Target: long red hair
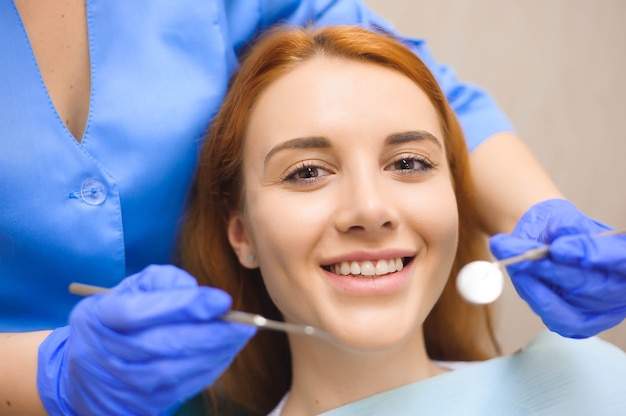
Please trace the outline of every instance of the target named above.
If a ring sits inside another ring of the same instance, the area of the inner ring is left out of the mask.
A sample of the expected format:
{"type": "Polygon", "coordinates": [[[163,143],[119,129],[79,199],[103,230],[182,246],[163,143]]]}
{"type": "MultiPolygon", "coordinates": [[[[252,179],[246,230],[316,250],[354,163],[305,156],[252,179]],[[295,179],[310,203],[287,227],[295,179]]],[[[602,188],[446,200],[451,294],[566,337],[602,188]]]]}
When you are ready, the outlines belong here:
{"type": "MultiPolygon", "coordinates": [[[[445,97],[431,73],[418,57],[398,41],[386,35],[355,27],[335,26],[318,29],[281,28],[266,35],[251,49],[234,78],[221,109],[213,121],[200,157],[199,166],[191,194],[190,208],[183,227],[180,249],[181,265],[203,284],[220,288],[231,294],[234,300],[233,308],[261,314],[271,319],[281,319],[281,315],[268,295],[257,270],[249,270],[241,266],[229,244],[226,231],[229,212],[242,209],[242,155],[248,120],[252,107],[268,85],[281,76],[318,55],[322,55],[377,64],[392,68],[410,78],[427,94],[440,119],[459,212],[459,243],[454,264],[444,291],[423,325],[427,349],[431,358],[442,360],[482,360],[497,354],[498,348],[493,333],[489,307],[469,305],[460,298],[455,288],[455,277],[462,266],[470,261],[488,258],[486,237],[480,229],[473,196],[467,148],[458,122],[445,97]]],[[[216,385],[220,397],[226,397],[250,409],[264,414],[273,408],[289,387],[291,379],[289,351],[286,337],[280,333],[260,332],[241,353],[216,385]]]]}

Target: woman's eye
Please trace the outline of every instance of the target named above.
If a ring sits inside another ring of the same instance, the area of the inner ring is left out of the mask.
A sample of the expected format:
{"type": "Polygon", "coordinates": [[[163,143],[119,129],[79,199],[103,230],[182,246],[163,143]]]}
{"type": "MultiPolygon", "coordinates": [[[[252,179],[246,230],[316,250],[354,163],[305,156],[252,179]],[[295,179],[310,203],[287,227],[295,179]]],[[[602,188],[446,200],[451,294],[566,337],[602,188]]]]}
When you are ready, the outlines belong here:
{"type": "Polygon", "coordinates": [[[433,168],[434,167],[432,163],[425,159],[412,156],[410,157],[401,157],[396,160],[390,165],[388,169],[392,171],[403,171],[409,173],[424,173],[433,168]]]}
{"type": "Polygon", "coordinates": [[[284,181],[289,182],[297,183],[314,181],[321,177],[330,175],[329,171],[319,166],[307,165],[302,164],[289,171],[284,177],[284,181]]]}
{"type": "Polygon", "coordinates": [[[318,177],[320,173],[318,168],[308,167],[305,168],[300,170],[295,173],[294,176],[300,179],[309,179],[318,177]]]}
{"type": "Polygon", "coordinates": [[[394,164],[394,169],[397,170],[410,170],[415,168],[416,162],[415,160],[409,159],[403,159],[396,161],[394,164]]]}

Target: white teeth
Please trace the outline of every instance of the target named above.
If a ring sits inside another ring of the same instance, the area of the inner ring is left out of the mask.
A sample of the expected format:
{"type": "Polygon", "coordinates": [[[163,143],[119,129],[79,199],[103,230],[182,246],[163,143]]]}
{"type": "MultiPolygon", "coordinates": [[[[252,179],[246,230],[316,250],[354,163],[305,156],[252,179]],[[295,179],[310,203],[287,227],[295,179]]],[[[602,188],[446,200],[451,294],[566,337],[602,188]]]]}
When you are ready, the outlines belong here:
{"type": "MultiPolygon", "coordinates": [[[[389,269],[388,262],[383,260],[379,260],[376,265],[376,275],[383,275],[388,273],[389,269]]],[[[395,265],[395,260],[391,262],[395,265]]],[[[394,265],[394,269],[395,271],[395,267],[394,265]]]]}
{"type": "Polygon", "coordinates": [[[345,276],[350,275],[358,275],[366,277],[372,277],[379,276],[403,270],[403,263],[401,258],[396,258],[396,259],[357,262],[357,261],[338,263],[330,266],[330,271],[336,274],[345,276]]]}
{"type": "Polygon", "coordinates": [[[364,261],[361,265],[361,274],[365,276],[375,276],[376,274],[376,270],[374,266],[371,261],[364,261]]]}

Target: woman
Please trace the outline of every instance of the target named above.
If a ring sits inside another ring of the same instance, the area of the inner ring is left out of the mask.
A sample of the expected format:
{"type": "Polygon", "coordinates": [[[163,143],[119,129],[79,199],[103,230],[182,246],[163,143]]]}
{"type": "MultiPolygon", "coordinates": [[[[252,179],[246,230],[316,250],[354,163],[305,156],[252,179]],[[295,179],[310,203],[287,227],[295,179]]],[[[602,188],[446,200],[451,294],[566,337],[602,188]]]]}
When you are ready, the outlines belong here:
{"type": "Polygon", "coordinates": [[[475,361],[497,356],[498,349],[492,333],[489,309],[462,303],[454,288],[454,277],[463,264],[487,255],[483,233],[479,231],[464,138],[452,111],[427,67],[398,41],[362,29],[343,27],[331,27],[317,31],[278,31],[261,41],[245,60],[209,133],[201,158],[181,246],[182,265],[203,284],[223,289],[234,296],[233,307],[289,322],[316,326],[330,333],[340,346],[309,338],[262,333],[252,340],[217,384],[229,399],[259,413],[266,413],[279,403],[273,414],[318,414],[393,388],[416,383],[446,373],[445,361],[475,361]]]}

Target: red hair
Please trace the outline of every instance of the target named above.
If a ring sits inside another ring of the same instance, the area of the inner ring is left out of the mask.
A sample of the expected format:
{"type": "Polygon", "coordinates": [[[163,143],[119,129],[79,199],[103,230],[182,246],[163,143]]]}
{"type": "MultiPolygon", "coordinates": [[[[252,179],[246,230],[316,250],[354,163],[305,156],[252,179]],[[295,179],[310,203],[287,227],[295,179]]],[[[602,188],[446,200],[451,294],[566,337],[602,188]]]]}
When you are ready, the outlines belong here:
{"type": "MultiPolygon", "coordinates": [[[[393,38],[356,27],[336,26],[313,30],[281,28],[265,35],[250,51],[232,82],[222,107],[214,119],[199,161],[199,167],[192,190],[190,207],[183,229],[180,248],[182,266],[198,279],[199,283],[224,289],[234,297],[233,308],[258,313],[273,319],[283,319],[267,293],[258,270],[249,270],[241,266],[229,244],[226,231],[229,212],[243,209],[242,190],[242,162],[244,142],[250,112],[258,98],[273,81],[316,56],[321,55],[377,64],[394,69],[414,81],[428,96],[438,115],[444,136],[447,160],[450,167],[459,213],[459,244],[451,273],[443,293],[424,323],[426,347],[431,358],[442,360],[483,360],[499,353],[493,333],[489,307],[469,305],[460,298],[455,288],[455,277],[462,266],[470,261],[488,258],[486,238],[480,228],[473,195],[467,148],[460,126],[444,95],[429,70],[412,51],[393,38]]],[[[224,395],[252,410],[264,413],[269,412],[287,390],[291,380],[289,349],[285,335],[277,333],[261,332],[252,340],[218,382],[219,388],[224,395]]]]}

